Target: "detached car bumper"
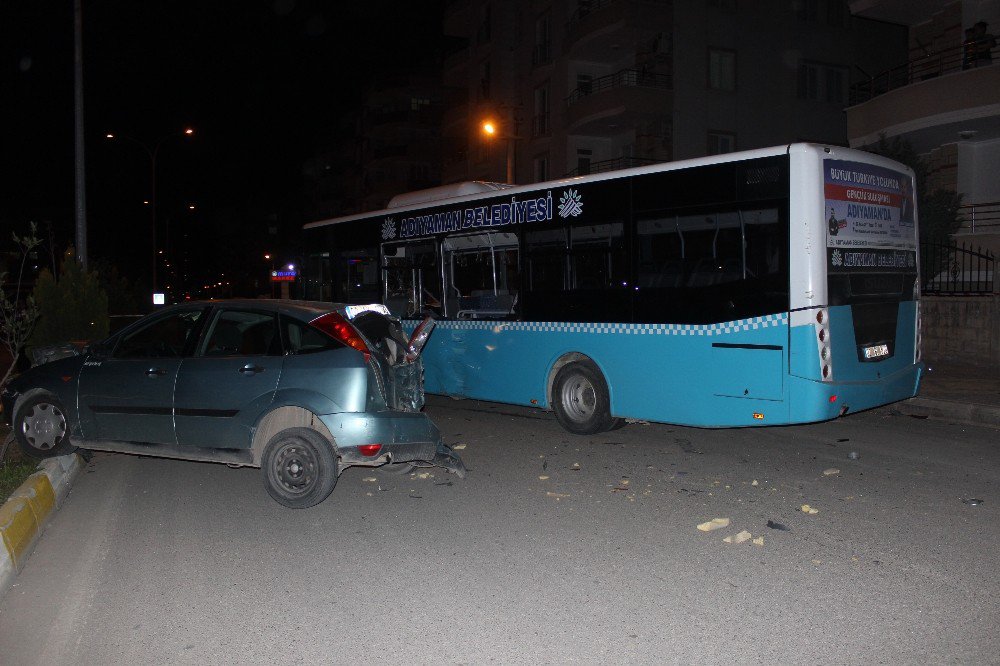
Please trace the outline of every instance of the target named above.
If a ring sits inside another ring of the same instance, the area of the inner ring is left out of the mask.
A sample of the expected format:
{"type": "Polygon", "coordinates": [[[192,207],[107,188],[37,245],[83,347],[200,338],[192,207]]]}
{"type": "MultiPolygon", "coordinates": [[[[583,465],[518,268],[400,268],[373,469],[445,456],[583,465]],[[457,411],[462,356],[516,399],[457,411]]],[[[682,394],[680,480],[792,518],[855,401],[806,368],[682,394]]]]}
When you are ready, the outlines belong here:
{"type": "Polygon", "coordinates": [[[379,466],[386,463],[425,462],[445,468],[463,479],[466,470],[461,458],[444,443],[437,427],[424,413],[385,411],[369,413],[318,415],[333,436],[343,465],[379,466]],[[360,447],[381,446],[373,455],[366,455],[360,447]]]}

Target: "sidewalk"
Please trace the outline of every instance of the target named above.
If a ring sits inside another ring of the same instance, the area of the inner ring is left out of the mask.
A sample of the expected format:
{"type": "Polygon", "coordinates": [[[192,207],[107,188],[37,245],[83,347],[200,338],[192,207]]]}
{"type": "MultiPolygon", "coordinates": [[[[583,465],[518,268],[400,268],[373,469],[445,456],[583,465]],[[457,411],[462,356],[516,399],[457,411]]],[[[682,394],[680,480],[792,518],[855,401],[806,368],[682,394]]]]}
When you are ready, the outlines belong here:
{"type": "Polygon", "coordinates": [[[952,363],[928,363],[928,369],[923,378],[918,396],[893,405],[893,409],[899,413],[917,416],[925,416],[1000,428],[1000,372],[991,372],[984,368],[952,363]]]}

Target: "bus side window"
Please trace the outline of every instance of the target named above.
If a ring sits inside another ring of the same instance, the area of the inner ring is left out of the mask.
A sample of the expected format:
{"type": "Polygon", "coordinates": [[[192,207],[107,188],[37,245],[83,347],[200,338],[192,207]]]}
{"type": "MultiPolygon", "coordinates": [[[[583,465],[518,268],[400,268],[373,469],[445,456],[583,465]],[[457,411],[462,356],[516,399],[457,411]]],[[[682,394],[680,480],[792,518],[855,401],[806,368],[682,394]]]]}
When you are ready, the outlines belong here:
{"type": "Polygon", "coordinates": [[[448,315],[463,319],[502,319],[512,316],[515,312],[520,286],[519,254],[516,236],[510,233],[488,233],[472,235],[450,237],[443,242],[447,280],[446,305],[448,315]]]}

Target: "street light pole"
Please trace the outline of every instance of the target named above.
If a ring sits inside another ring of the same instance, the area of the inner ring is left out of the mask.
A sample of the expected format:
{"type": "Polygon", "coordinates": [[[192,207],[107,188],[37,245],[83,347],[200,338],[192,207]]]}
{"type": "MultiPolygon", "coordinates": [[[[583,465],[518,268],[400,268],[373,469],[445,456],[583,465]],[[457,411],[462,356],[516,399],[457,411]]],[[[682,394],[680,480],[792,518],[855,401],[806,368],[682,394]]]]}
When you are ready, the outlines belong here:
{"type": "Polygon", "coordinates": [[[506,130],[501,134],[500,129],[495,121],[489,120],[484,121],[481,127],[482,132],[489,138],[503,138],[506,142],[506,183],[513,185],[515,183],[516,167],[516,143],[517,139],[518,123],[516,117],[513,119],[514,133],[506,130]]]}
{"type": "Polygon", "coordinates": [[[88,265],[85,174],[83,86],[82,21],[82,9],[81,0],[74,0],[74,97],[75,143],[75,217],[76,256],[85,273],[88,265]]]}
{"type": "Polygon", "coordinates": [[[194,130],[189,127],[181,131],[168,134],[160,138],[154,145],[152,149],[145,143],[133,137],[125,135],[118,136],[110,133],[105,136],[109,139],[122,138],[130,141],[140,146],[150,159],[150,180],[151,194],[150,198],[152,239],[152,293],[157,293],[157,265],[158,261],[157,222],[156,177],[156,166],[158,154],[161,147],[166,140],[174,137],[186,135],[193,135],[194,130]]]}

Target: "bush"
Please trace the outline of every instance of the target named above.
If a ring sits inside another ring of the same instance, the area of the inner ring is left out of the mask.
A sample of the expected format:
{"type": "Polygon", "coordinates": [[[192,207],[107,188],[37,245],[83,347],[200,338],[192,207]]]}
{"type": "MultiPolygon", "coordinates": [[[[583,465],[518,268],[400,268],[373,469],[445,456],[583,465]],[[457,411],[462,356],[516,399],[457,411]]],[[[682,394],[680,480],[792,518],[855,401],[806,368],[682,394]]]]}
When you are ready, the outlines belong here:
{"type": "Polygon", "coordinates": [[[30,345],[46,345],[69,341],[92,341],[107,338],[109,327],[107,294],[100,287],[96,272],[85,272],[75,258],[73,251],[69,250],[64,255],[58,279],[47,270],[43,270],[37,280],[33,295],[39,309],[39,317],[33,334],[30,340],[30,345]]]}

